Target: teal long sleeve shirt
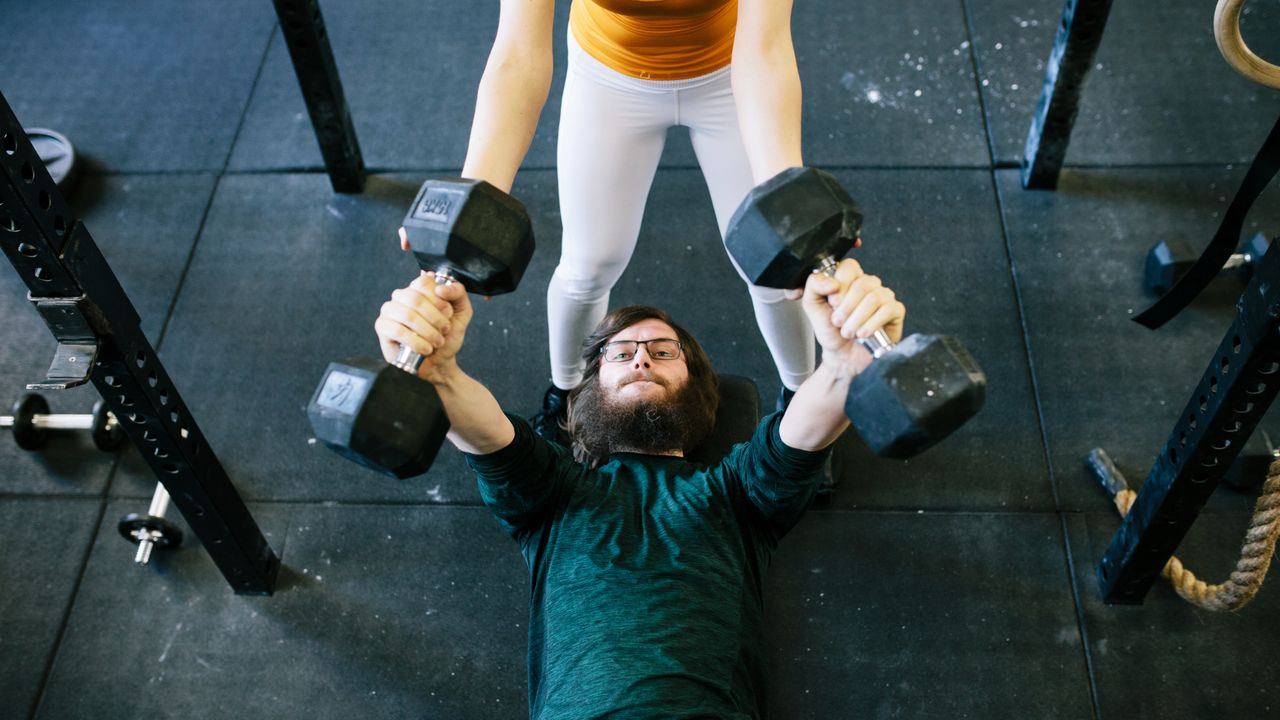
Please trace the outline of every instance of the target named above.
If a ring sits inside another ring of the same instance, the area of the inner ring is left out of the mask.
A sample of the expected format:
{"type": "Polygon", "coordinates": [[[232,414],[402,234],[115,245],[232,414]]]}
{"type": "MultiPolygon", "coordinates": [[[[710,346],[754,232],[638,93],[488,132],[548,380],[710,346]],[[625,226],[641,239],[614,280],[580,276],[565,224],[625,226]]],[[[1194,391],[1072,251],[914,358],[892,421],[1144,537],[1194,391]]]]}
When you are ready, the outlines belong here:
{"type": "Polygon", "coordinates": [[[750,441],[737,445],[719,464],[703,468],[674,457],[619,453],[594,470],[574,461],[567,449],[539,438],[524,420],[509,415],[516,430],[514,442],[493,454],[466,457],[477,474],[482,499],[517,542],[532,574],[529,637],[530,717],[540,720],[591,718],[763,718],[767,711],[765,646],[763,628],[763,577],[778,542],[799,520],[814,497],[825,452],[792,450],[778,438],[779,413],[764,417],[750,441]]]}

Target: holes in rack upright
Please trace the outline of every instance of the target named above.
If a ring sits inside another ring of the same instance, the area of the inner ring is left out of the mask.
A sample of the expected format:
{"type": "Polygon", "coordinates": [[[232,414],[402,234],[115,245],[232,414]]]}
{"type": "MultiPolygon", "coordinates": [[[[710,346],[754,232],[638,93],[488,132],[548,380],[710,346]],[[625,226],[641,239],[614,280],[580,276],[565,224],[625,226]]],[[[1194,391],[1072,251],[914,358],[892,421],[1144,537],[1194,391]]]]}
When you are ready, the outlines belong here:
{"type": "Polygon", "coordinates": [[[33,166],[28,162],[24,162],[20,167],[20,175],[23,181],[29,183],[33,182],[35,178],[35,174],[33,166]]]}
{"type": "Polygon", "coordinates": [[[15,154],[17,149],[17,145],[16,136],[11,133],[4,133],[2,139],[0,139],[0,146],[2,146],[4,153],[11,156],[15,154]]]}

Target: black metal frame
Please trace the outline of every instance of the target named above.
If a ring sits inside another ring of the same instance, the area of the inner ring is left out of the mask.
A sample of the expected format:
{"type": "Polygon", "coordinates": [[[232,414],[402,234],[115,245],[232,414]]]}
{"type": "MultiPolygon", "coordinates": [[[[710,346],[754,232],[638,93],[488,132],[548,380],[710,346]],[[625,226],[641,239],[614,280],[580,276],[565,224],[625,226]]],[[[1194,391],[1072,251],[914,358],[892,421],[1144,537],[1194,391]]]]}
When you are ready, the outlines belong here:
{"type": "Polygon", "coordinates": [[[1046,77],[1026,143],[1021,169],[1022,184],[1025,189],[1052,189],[1056,186],[1079,107],[1080,98],[1108,19],[1112,0],[1067,0],[1064,9],[1053,49],[1046,65],[1046,77]]]}
{"type": "Polygon", "coordinates": [[[28,387],[62,389],[92,381],[127,434],[157,476],[236,594],[271,594],[280,564],[213,452],[143,332],[137,312],[85,226],[75,218],[4,97],[0,93],[0,247],[29,289],[28,297],[60,343],[47,379],[28,387]]]}
{"type": "Polygon", "coordinates": [[[1264,254],[1237,305],[1237,314],[1141,488],[1128,515],[1113,538],[1097,569],[1101,594],[1107,603],[1140,603],[1280,390],[1280,252],[1272,250],[1264,254]]]}
{"type": "Polygon", "coordinates": [[[334,57],[317,0],[273,0],[278,18],[334,191],[341,193],[361,193],[364,186],[365,168],[334,57]]]}

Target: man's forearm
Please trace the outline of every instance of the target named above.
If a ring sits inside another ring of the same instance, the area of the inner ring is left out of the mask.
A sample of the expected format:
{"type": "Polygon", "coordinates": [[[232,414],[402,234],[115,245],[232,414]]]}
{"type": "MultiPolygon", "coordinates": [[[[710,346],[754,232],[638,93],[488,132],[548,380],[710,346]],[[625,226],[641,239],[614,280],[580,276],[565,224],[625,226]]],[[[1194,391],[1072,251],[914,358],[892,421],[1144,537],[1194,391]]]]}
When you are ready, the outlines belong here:
{"type": "Polygon", "coordinates": [[[844,402],[851,380],[856,374],[854,368],[846,363],[824,358],[815,371],[798,389],[791,401],[779,427],[780,438],[787,446],[802,450],[819,450],[828,446],[848,428],[850,423],[844,412],[844,402]]]}
{"type": "Polygon", "coordinates": [[[454,362],[448,370],[440,371],[429,378],[441,399],[451,425],[448,438],[460,450],[467,453],[481,455],[492,453],[509,445],[514,440],[514,429],[495,398],[485,386],[465,373],[454,362]]]}

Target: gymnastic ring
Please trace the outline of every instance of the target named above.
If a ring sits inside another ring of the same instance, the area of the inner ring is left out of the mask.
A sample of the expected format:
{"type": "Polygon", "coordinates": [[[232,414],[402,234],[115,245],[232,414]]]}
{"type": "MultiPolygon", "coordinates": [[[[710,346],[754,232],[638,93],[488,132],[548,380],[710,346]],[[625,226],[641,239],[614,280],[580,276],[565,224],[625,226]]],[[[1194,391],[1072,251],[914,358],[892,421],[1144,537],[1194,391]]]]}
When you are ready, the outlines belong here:
{"type": "Polygon", "coordinates": [[[1265,61],[1250,50],[1244,42],[1239,27],[1241,9],[1245,0],[1219,0],[1215,10],[1214,23],[1214,36],[1220,52],[1229,64],[1240,73],[1251,80],[1275,89],[1280,89],[1280,67],[1265,61]]]}

